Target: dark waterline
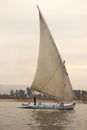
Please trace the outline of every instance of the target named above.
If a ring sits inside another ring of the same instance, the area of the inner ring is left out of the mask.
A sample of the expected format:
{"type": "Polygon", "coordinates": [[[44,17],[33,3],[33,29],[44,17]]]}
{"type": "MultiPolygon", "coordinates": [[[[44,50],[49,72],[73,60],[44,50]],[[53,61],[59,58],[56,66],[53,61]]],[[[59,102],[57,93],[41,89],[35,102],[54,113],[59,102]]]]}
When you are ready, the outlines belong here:
{"type": "Polygon", "coordinates": [[[68,111],[50,110],[35,110],[23,109],[17,107],[22,103],[16,102],[0,102],[0,130],[87,130],[87,104],[77,104],[74,110],[68,111]]]}

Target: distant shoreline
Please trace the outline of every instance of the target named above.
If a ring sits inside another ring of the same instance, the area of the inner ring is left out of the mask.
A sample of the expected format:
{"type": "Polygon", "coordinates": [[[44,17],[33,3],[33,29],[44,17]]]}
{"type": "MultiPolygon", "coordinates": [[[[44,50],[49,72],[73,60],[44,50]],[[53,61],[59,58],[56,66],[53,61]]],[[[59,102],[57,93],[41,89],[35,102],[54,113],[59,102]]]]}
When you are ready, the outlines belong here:
{"type": "Polygon", "coordinates": [[[0,102],[25,102],[23,101],[27,102],[30,100],[27,99],[0,99],[0,102]]]}
{"type": "MultiPolygon", "coordinates": [[[[0,102],[33,102],[33,99],[0,99],[0,102]]],[[[37,102],[41,102],[39,101],[44,102],[56,102],[54,100],[44,99],[37,99],[37,102]]]]}
{"type": "MultiPolygon", "coordinates": [[[[32,103],[33,101],[33,99],[7,99],[9,98],[5,99],[1,99],[0,97],[0,102],[21,102],[32,103]]],[[[37,102],[50,103],[58,103],[54,100],[46,99],[37,99],[37,102]]],[[[80,100],[76,101],[76,103],[78,103],[87,104],[87,102],[86,101],[82,102],[84,101],[78,101],[80,100]]]]}

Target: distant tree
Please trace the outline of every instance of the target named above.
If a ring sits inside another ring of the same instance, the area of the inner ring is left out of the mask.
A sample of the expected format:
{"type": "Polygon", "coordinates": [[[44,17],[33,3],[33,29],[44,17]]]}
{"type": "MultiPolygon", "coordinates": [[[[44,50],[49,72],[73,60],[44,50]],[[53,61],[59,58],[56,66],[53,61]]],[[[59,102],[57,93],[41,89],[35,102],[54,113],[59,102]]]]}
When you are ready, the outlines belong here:
{"type": "Polygon", "coordinates": [[[19,91],[19,97],[21,98],[25,98],[26,96],[25,91],[21,89],[19,91]]]}
{"type": "Polygon", "coordinates": [[[15,96],[15,92],[12,90],[10,90],[10,95],[8,95],[12,98],[16,97],[15,96]]]}
{"type": "Polygon", "coordinates": [[[0,92],[0,98],[2,98],[2,94],[0,92]]]}
{"type": "Polygon", "coordinates": [[[83,90],[74,90],[74,95],[76,96],[77,100],[87,100],[87,91],[83,90]]]}
{"type": "Polygon", "coordinates": [[[82,95],[80,90],[74,90],[74,93],[78,100],[79,99],[80,100],[82,96],[80,95],[82,95]]]}
{"type": "Polygon", "coordinates": [[[41,94],[38,94],[37,97],[40,98],[42,97],[41,94]]]}
{"type": "Polygon", "coordinates": [[[32,91],[28,86],[26,89],[27,95],[28,97],[32,96],[32,91]]]}
{"type": "Polygon", "coordinates": [[[2,94],[2,98],[9,98],[9,95],[4,93],[2,94]]]}
{"type": "MultiPolygon", "coordinates": [[[[48,98],[48,96],[45,94],[44,93],[42,97],[44,98],[48,98]]],[[[50,98],[51,97],[49,97],[49,98],[50,98]]]]}
{"type": "Polygon", "coordinates": [[[19,96],[19,91],[17,90],[15,90],[15,97],[18,98],[19,96]]]}
{"type": "Polygon", "coordinates": [[[85,94],[85,91],[83,89],[82,92],[82,98],[85,94]]]}

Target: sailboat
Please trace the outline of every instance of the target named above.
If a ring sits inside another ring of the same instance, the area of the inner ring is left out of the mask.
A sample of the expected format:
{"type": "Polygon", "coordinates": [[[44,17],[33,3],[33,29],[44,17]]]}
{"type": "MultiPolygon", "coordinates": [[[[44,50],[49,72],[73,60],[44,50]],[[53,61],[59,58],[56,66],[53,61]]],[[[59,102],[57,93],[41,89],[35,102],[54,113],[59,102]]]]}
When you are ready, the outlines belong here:
{"type": "Polygon", "coordinates": [[[37,67],[35,76],[31,86],[31,89],[35,90],[41,93],[45,94],[54,98],[61,102],[62,103],[42,103],[32,104],[34,103],[26,104],[22,104],[21,108],[38,109],[53,109],[68,110],[73,109],[75,105],[72,101],[73,99],[73,92],[70,80],[65,66],[65,61],[63,61],[56,46],[55,42],[50,31],[46,22],[38,6],[37,5],[39,13],[40,29],[40,41],[39,54],[37,67]]]}

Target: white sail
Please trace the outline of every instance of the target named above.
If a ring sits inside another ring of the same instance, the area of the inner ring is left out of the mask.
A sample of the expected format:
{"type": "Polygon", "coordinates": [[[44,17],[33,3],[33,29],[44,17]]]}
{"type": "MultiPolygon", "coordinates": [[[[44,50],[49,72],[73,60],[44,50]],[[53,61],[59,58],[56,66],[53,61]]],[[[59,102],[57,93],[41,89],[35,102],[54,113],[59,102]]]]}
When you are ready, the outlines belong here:
{"type": "Polygon", "coordinates": [[[65,76],[64,70],[65,72],[64,65],[61,58],[54,41],[52,36],[44,19],[42,15],[40,9],[39,11],[40,28],[40,42],[39,55],[37,67],[36,73],[32,84],[31,87],[33,89],[38,91],[49,95],[61,100],[64,100],[64,98],[67,100],[71,99],[70,94],[67,95],[69,96],[66,96],[67,94],[64,95],[64,90],[65,88],[64,89],[65,82],[66,80],[66,85],[68,85],[68,89],[72,90],[71,89],[71,85],[67,82],[67,78],[65,78],[66,74],[65,76]]]}
{"type": "Polygon", "coordinates": [[[72,101],[73,97],[74,97],[72,89],[72,87],[68,74],[66,70],[65,65],[64,66],[64,100],[68,101],[72,101]]]}

